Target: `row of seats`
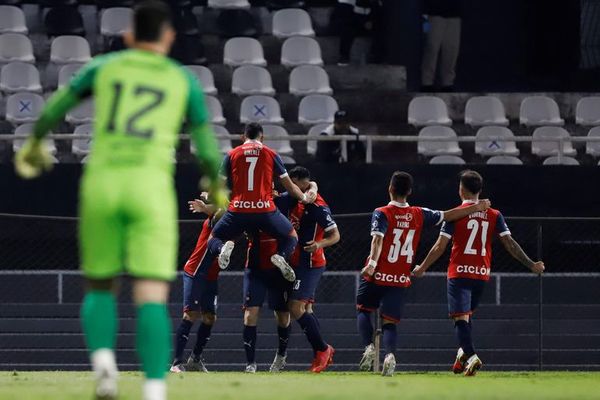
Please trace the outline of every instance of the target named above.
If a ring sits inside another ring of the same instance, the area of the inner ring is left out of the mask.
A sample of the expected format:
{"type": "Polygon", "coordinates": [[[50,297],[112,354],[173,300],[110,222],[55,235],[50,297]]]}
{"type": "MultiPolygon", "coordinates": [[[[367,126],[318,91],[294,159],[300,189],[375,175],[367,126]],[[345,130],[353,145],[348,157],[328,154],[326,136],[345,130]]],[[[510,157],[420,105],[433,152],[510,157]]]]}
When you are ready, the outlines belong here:
{"type": "MultiPolygon", "coordinates": [[[[429,162],[429,164],[436,165],[465,165],[466,161],[459,156],[445,155],[433,157],[429,162]]],[[[543,161],[543,165],[548,166],[564,165],[571,166],[579,166],[580,164],[578,160],[572,157],[566,156],[561,158],[557,156],[552,156],[547,158],[543,161]]],[[[487,160],[486,164],[491,165],[523,165],[523,161],[515,156],[494,156],[487,160]]]]}
{"type": "MultiPolygon", "coordinates": [[[[475,127],[484,126],[509,126],[504,106],[499,98],[492,96],[477,96],[469,99],[466,104],[464,122],[468,125],[475,127]]],[[[558,105],[552,98],[545,96],[528,96],[521,103],[519,120],[521,124],[529,127],[542,126],[563,126],[565,122],[561,117],[558,105]]],[[[415,97],[410,103],[408,111],[408,123],[417,127],[437,125],[446,126],[452,125],[447,106],[441,98],[430,96],[415,97]]],[[[589,96],[579,100],[576,107],[576,124],[584,126],[595,126],[600,125],[600,96],[589,96]]]]}

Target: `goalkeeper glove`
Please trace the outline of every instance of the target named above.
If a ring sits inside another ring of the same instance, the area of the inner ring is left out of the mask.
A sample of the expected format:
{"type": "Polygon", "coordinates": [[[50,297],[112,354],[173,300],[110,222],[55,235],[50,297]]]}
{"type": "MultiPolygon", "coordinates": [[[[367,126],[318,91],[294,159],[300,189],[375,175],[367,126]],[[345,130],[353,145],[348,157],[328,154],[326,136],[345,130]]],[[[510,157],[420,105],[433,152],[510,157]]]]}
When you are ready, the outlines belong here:
{"type": "Polygon", "coordinates": [[[22,147],[15,156],[14,163],[16,172],[21,178],[30,179],[38,177],[42,172],[51,170],[53,165],[53,161],[47,142],[46,142],[30,137],[26,141],[22,147]]]}

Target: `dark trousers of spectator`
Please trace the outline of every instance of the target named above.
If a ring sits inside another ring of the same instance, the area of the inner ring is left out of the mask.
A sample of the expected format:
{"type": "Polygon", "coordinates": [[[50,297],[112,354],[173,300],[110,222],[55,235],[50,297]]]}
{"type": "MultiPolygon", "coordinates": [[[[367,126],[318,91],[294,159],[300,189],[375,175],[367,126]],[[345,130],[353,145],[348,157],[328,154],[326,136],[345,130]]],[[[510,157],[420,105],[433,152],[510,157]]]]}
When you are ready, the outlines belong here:
{"type": "Polygon", "coordinates": [[[339,28],[340,40],[340,46],[339,50],[340,56],[340,61],[349,61],[352,46],[356,37],[367,34],[366,24],[370,21],[370,17],[367,15],[355,14],[353,5],[340,3],[337,7],[337,15],[336,15],[339,28]]]}
{"type": "Polygon", "coordinates": [[[427,36],[423,56],[422,71],[422,85],[427,87],[433,85],[435,81],[437,65],[439,65],[439,74],[442,87],[452,87],[456,76],[455,69],[460,48],[461,18],[446,18],[438,16],[429,16],[431,28],[427,36]]]}

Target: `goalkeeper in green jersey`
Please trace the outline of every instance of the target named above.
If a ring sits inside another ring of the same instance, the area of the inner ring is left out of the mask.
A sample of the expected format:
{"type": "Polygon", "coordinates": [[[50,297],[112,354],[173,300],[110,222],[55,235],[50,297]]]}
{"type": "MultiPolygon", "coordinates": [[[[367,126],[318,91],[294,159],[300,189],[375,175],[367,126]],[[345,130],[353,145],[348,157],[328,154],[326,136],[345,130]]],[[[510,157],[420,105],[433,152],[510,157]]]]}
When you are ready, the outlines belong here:
{"type": "Polygon", "coordinates": [[[183,122],[187,120],[207,181],[206,187],[217,206],[225,206],[227,201],[225,190],[219,176],[221,156],[208,119],[203,93],[196,79],[182,67],[166,57],[175,38],[169,7],[162,2],[155,0],[141,2],[136,6],[132,23],[133,30],[124,36],[129,50],[96,57],[75,76],[67,87],[57,92],[49,101],[35,126],[33,133],[15,159],[16,170],[24,178],[33,178],[50,166],[50,156],[42,138],[61,121],[67,112],[87,97],[93,95],[95,103],[94,137],[89,161],[86,165],[80,189],[80,247],[83,271],[87,281],[87,291],[81,309],[81,318],[93,369],[97,378],[96,397],[100,399],[114,399],[117,395],[117,370],[114,351],[118,320],[114,291],[116,277],[125,272],[134,278],[133,296],[137,309],[137,350],[146,379],[143,390],[144,400],[166,400],[165,373],[170,360],[170,321],[166,306],[170,281],[175,278],[178,245],[177,208],[173,177],[173,163],[174,151],[183,122]]]}

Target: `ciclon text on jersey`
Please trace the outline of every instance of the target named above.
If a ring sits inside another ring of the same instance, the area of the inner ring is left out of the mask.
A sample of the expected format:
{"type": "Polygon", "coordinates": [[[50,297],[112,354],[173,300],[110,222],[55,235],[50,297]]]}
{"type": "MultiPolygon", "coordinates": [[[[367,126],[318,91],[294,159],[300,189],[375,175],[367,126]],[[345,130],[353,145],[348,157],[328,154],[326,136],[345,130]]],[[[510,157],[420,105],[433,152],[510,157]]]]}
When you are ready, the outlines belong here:
{"type": "Polygon", "coordinates": [[[399,283],[403,284],[412,282],[411,281],[410,276],[404,275],[388,274],[380,272],[376,272],[374,275],[375,280],[383,282],[394,283],[399,283]]]}
{"type": "Polygon", "coordinates": [[[485,276],[489,276],[491,272],[491,269],[484,266],[459,265],[456,269],[457,273],[465,273],[485,276]]]}
{"type": "Polygon", "coordinates": [[[271,202],[267,200],[268,201],[263,201],[261,200],[256,202],[254,201],[234,201],[233,203],[233,207],[237,209],[267,209],[271,207],[271,202]]]}

